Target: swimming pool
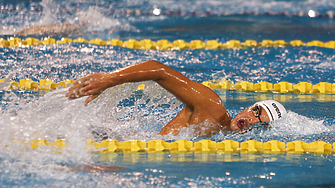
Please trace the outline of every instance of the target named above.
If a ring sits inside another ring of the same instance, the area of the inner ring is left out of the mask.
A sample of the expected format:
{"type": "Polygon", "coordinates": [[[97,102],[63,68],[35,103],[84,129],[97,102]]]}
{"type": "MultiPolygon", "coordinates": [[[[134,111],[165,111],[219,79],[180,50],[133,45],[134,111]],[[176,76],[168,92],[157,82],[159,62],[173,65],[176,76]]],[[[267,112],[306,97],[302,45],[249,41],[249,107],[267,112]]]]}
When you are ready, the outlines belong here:
{"type": "MultiPolygon", "coordinates": [[[[146,142],[156,139],[171,141],[186,139],[195,142],[202,140],[185,131],[176,137],[170,135],[162,137],[156,134],[182,107],[182,103],[151,81],[115,87],[109,90],[88,107],[83,107],[83,99],[69,101],[63,96],[67,89],[59,89],[53,92],[18,90],[8,90],[6,83],[1,85],[1,133],[0,145],[5,146],[0,153],[1,186],[6,187],[16,186],[35,187],[55,186],[60,187],[80,186],[93,187],[205,187],[265,187],[334,186],[335,163],[333,154],[257,153],[216,153],[180,152],[94,153],[88,152],[86,139],[92,139],[92,128],[114,127],[108,131],[110,138],[122,141],[136,139],[146,142]],[[103,173],[67,172],[65,165],[81,164],[92,163],[121,166],[126,168],[125,172],[103,173]],[[41,146],[33,150],[28,142],[34,139],[44,139],[53,141],[64,137],[68,145],[62,152],[54,151],[53,147],[41,146]],[[146,84],[144,91],[136,91],[140,84],[146,84]]],[[[50,36],[58,40],[62,37],[109,40],[115,38],[125,41],[129,39],[173,40],[182,39],[188,42],[195,40],[217,40],[223,43],[232,39],[243,41],[250,39],[260,42],[265,39],[274,40],[301,40],[305,43],[316,39],[325,42],[334,40],[334,22],[330,12],[335,6],[334,1],[237,1],[233,2],[210,1],[205,3],[201,1],[186,1],[182,2],[168,1],[114,1],[57,1],[46,0],[27,4],[3,2],[1,38],[12,37],[14,33],[30,26],[55,24],[62,22],[77,23],[81,20],[85,20],[82,30],[69,33],[60,33],[50,36]],[[309,10],[316,10],[316,18],[308,17],[309,10]],[[152,11],[160,9],[160,16],[153,15],[152,11]]],[[[16,82],[26,77],[38,81],[50,77],[55,83],[69,78],[74,80],[93,72],[108,71],[154,58],[179,71],[198,82],[225,78],[235,83],[242,80],[255,83],[263,81],[274,83],[285,81],[295,84],[304,81],[314,85],[320,82],[335,83],[334,66],[334,49],[311,46],[291,47],[272,47],[212,50],[169,50],[165,51],[132,49],[115,46],[80,43],[68,43],[60,45],[41,45],[22,48],[0,48],[0,79],[8,75],[16,82]]],[[[335,119],[334,112],[335,95],[311,95],[267,93],[217,90],[230,114],[234,116],[242,109],[262,99],[279,99],[289,111],[288,116],[272,124],[270,129],[254,129],[244,134],[215,135],[210,139],[217,142],[229,139],[241,142],[252,140],[264,142],[275,140],[287,143],[298,139],[308,143],[319,140],[333,144],[335,119]]],[[[32,35],[37,38],[41,40],[42,36],[32,35]]],[[[28,37],[18,36],[23,39],[28,37]]]]}

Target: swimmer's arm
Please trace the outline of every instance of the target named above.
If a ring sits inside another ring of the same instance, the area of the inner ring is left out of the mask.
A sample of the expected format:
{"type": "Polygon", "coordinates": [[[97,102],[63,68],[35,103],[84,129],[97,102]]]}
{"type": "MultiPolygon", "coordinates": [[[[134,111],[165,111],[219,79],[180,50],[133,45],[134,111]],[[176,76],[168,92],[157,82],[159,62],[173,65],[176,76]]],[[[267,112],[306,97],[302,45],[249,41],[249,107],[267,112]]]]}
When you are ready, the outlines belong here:
{"type": "Polygon", "coordinates": [[[126,169],[122,167],[114,166],[107,166],[95,164],[90,164],[88,165],[72,166],[68,166],[68,171],[75,171],[92,172],[110,172],[125,171],[126,169]]]}
{"type": "Polygon", "coordinates": [[[54,24],[38,26],[28,28],[24,29],[19,32],[15,33],[15,35],[25,35],[23,36],[32,35],[47,35],[45,34],[51,35],[55,35],[59,34],[66,33],[68,34],[79,30],[80,29],[79,25],[75,25],[67,23],[62,23],[60,24],[54,24]]]}
{"type": "Polygon", "coordinates": [[[215,92],[199,83],[190,80],[182,74],[163,64],[152,60],[123,68],[110,73],[95,73],[77,80],[69,90],[69,92],[65,95],[70,99],[74,99],[89,95],[85,102],[86,105],[102,93],[105,89],[128,82],[135,82],[153,80],[170,92],[183,102],[191,109],[193,109],[197,106],[203,106],[204,110],[207,110],[204,108],[210,108],[214,109],[216,107],[224,108],[220,99],[215,92]]]}

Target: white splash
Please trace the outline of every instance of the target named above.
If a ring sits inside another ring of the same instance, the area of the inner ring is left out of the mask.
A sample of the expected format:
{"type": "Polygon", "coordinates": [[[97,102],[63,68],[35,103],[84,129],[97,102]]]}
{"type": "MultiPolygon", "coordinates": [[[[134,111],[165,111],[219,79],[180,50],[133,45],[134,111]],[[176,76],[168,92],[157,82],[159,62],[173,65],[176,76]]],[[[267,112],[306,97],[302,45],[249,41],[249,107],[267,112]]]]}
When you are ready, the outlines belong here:
{"type": "Polygon", "coordinates": [[[283,118],[273,122],[272,124],[272,128],[271,132],[275,135],[277,134],[284,133],[287,135],[307,135],[318,134],[331,131],[334,131],[334,127],[330,127],[325,125],[323,120],[317,120],[306,117],[293,112],[289,111],[289,113],[283,117],[283,118]]]}

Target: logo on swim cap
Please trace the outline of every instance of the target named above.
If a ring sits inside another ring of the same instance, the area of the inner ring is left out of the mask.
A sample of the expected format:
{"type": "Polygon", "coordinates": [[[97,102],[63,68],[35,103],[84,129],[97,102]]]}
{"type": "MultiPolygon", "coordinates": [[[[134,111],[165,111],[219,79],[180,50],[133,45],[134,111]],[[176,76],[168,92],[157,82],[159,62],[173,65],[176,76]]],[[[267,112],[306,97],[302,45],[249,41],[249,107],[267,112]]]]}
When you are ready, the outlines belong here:
{"type": "Polygon", "coordinates": [[[270,120],[271,121],[272,121],[276,120],[280,118],[287,113],[285,108],[279,102],[272,100],[264,100],[266,101],[261,101],[254,104],[257,105],[262,106],[265,111],[266,111],[268,116],[270,120]]]}
{"type": "Polygon", "coordinates": [[[272,103],[272,105],[275,109],[276,113],[277,111],[278,118],[281,118],[281,116],[282,118],[281,113],[279,109],[276,104],[277,103],[272,103]]]}

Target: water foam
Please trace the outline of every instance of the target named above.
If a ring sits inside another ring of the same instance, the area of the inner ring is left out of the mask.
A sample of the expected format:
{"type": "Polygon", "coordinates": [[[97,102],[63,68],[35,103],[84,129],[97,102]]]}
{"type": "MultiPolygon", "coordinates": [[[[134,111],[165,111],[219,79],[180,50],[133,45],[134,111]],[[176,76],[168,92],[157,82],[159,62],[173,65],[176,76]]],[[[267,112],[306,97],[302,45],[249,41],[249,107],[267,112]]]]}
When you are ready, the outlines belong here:
{"type": "Polygon", "coordinates": [[[66,179],[73,176],[67,171],[69,167],[61,165],[77,165],[94,163],[92,156],[86,147],[87,144],[86,139],[90,139],[100,141],[101,138],[95,138],[95,132],[100,132],[108,136],[108,138],[124,141],[132,139],[138,139],[142,141],[148,141],[154,139],[170,139],[171,135],[163,137],[158,134],[159,129],[164,125],[179,111],[181,103],[165,90],[153,82],[144,82],[147,88],[143,91],[136,91],[138,84],[127,84],[118,86],[108,89],[86,107],[84,107],[84,98],[69,101],[65,96],[67,89],[60,88],[55,91],[46,93],[43,97],[30,98],[18,97],[12,92],[8,92],[6,98],[9,102],[0,115],[1,133],[0,145],[6,146],[0,153],[1,162],[0,171],[4,173],[2,177],[8,178],[14,181],[18,181],[26,176],[32,176],[45,179],[66,179]],[[48,146],[40,146],[36,149],[31,149],[30,142],[33,140],[45,139],[52,142],[60,138],[65,138],[66,142],[65,150],[60,152],[55,152],[55,148],[48,146]]]}

